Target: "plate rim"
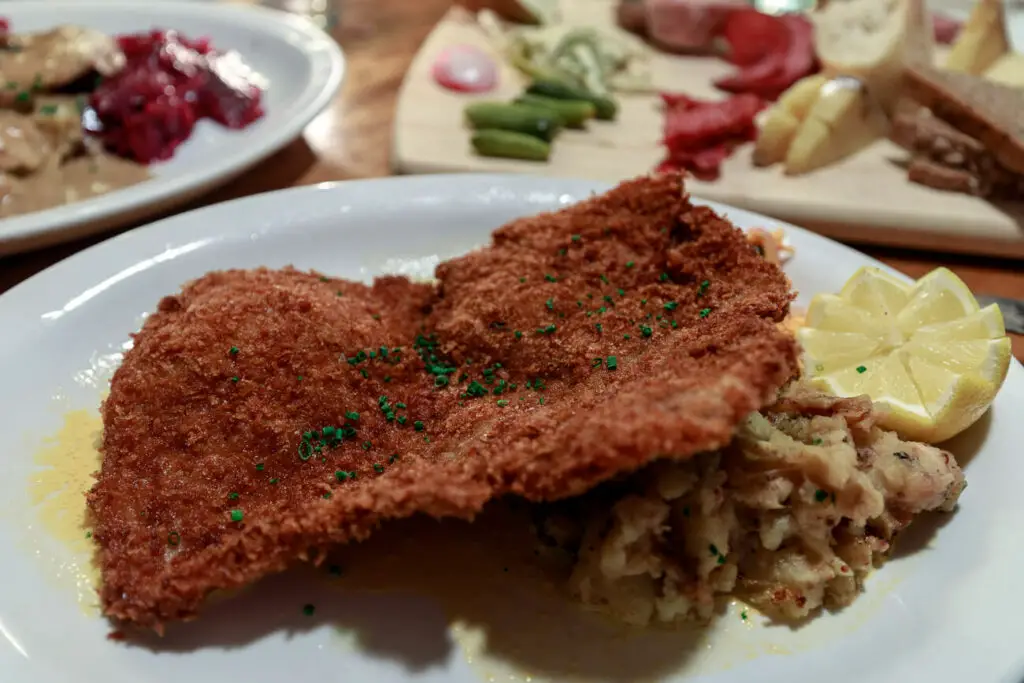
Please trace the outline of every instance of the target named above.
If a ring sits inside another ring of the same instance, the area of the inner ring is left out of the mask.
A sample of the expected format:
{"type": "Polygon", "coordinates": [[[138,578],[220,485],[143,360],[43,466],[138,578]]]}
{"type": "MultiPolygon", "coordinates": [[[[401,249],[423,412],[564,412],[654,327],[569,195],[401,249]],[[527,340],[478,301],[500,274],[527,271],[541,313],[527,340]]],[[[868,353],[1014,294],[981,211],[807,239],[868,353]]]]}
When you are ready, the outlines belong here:
{"type": "MultiPolygon", "coordinates": [[[[553,191],[568,191],[563,188],[574,186],[583,191],[600,192],[612,188],[616,183],[580,178],[554,178],[516,173],[466,173],[404,175],[328,181],[258,193],[203,206],[158,219],[114,236],[78,251],[54,263],[0,294],[0,324],[10,302],[41,282],[75,265],[89,261],[109,250],[128,246],[135,242],[145,242],[176,224],[198,223],[204,217],[222,212],[229,214],[242,205],[285,202],[301,206],[303,197],[332,193],[343,194],[348,191],[357,196],[360,188],[382,184],[411,185],[415,189],[452,184],[478,184],[480,189],[520,185],[540,189],[546,186],[553,191]]],[[[800,234],[802,239],[818,240],[856,256],[909,282],[913,279],[898,270],[850,246],[796,225],[753,211],[692,195],[690,199],[695,204],[709,206],[719,213],[738,213],[753,217],[775,228],[800,234]]],[[[161,243],[163,248],[182,242],[183,231],[177,231],[175,240],[161,243]]]]}
{"type": "MultiPolygon", "coordinates": [[[[307,17],[258,5],[164,0],[149,0],[145,7],[157,13],[180,13],[198,17],[241,17],[251,29],[284,42],[285,32],[298,32],[312,49],[303,49],[302,53],[312,67],[313,75],[302,94],[303,100],[294,117],[261,134],[257,152],[243,151],[200,166],[194,171],[167,180],[157,176],[143,183],[89,199],[0,220],[0,257],[111,230],[133,219],[143,219],[155,212],[169,209],[226,182],[266,159],[300,137],[307,125],[327,107],[341,89],[348,71],[347,60],[342,46],[307,17]]],[[[62,7],[81,12],[115,13],[120,8],[139,10],[136,0],[54,0],[43,5],[33,0],[6,0],[3,9],[4,15],[16,19],[19,12],[59,11],[62,7]]]]}

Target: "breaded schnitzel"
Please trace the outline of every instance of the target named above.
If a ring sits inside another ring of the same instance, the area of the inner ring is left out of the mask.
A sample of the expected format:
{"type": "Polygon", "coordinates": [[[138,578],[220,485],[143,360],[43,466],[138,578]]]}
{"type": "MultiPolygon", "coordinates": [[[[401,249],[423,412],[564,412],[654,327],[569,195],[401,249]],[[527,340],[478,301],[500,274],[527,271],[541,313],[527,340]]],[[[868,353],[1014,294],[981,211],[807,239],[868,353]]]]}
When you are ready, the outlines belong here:
{"type": "Polygon", "coordinates": [[[791,300],[786,276],[751,250],[742,232],[710,211],[690,204],[678,176],[639,179],[563,211],[516,221],[495,232],[494,244],[439,266],[437,289],[390,276],[370,287],[288,270],[231,271],[207,275],[165,300],[136,336],[104,403],[103,467],[89,496],[100,553],[102,606],[111,617],[159,629],[166,621],[194,617],[209,591],[240,587],[339,542],[364,538],[383,520],[420,513],[471,518],[491,498],[513,492],[535,501],[567,497],[659,458],[682,459],[727,444],[740,420],[769,401],[796,370],[794,341],[776,328],[791,300]]]}

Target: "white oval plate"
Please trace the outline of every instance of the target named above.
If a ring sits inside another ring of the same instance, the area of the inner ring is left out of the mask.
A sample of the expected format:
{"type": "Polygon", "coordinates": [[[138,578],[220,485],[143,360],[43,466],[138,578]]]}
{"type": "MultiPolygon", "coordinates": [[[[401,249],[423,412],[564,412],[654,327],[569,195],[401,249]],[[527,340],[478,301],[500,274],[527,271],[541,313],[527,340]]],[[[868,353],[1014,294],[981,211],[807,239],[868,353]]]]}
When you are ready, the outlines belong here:
{"type": "MultiPolygon", "coordinates": [[[[867,593],[850,608],[797,630],[741,623],[736,615],[723,617],[701,643],[679,633],[647,633],[599,643],[537,616],[515,620],[505,613],[545,599],[517,589],[513,578],[499,592],[512,596],[500,610],[491,591],[474,593],[487,608],[465,616],[487,631],[493,659],[508,662],[518,678],[507,677],[498,663],[469,662],[446,630],[447,620],[439,605],[414,591],[373,593],[331,588],[301,572],[269,579],[241,596],[215,604],[195,623],[176,626],[153,648],[108,641],[109,623],[81,611],[73,590],[54,580],[53,570],[76,560],[65,547],[45,536],[28,502],[26,482],[34,468],[32,454],[43,435],[55,433],[64,409],[98,407],[97,373],[104,378],[144,313],[186,281],[215,268],[294,265],[361,280],[386,271],[429,276],[436,262],[487,242],[491,230],[513,218],[561,207],[602,188],[589,182],[524,177],[449,175],[352,182],[288,190],[211,206],[126,233],[80,253],[0,296],[0,656],[2,683],[49,683],[86,680],[113,683],[167,683],[238,680],[250,683],[292,680],[370,683],[516,681],[600,681],[604,683],[698,680],[716,683],[818,681],[837,683],[1004,683],[1018,683],[1024,672],[1019,616],[1024,607],[1024,549],[1023,442],[1024,370],[1015,362],[990,414],[950,447],[963,460],[970,484],[955,515],[924,518],[903,541],[903,552],[869,579],[867,593]],[[301,614],[304,602],[317,605],[315,617],[301,614]]],[[[860,265],[881,265],[844,246],[797,228],[785,226],[797,253],[787,269],[805,305],[814,292],[837,290],[860,265]]],[[[463,571],[457,559],[431,556],[429,543],[416,548],[408,561],[413,575],[463,571]]],[[[780,224],[749,212],[717,206],[743,227],[780,224]]],[[[349,548],[354,564],[373,542],[349,548]]]]}
{"type": "Polygon", "coordinates": [[[78,203],[0,220],[0,256],[73,239],[130,222],[180,204],[232,178],[300,136],[306,125],[330,102],[342,84],[345,63],[341,50],[333,39],[303,17],[255,6],[152,0],[61,0],[50,1],[6,0],[0,4],[0,16],[9,18],[15,31],[46,30],[58,23],[84,25],[112,34],[140,32],[156,28],[175,29],[190,37],[208,36],[219,50],[237,50],[248,64],[269,81],[263,100],[265,116],[244,130],[232,131],[208,120],[201,121],[190,138],[170,160],[152,165],[153,178],[140,184],[78,203]]]}

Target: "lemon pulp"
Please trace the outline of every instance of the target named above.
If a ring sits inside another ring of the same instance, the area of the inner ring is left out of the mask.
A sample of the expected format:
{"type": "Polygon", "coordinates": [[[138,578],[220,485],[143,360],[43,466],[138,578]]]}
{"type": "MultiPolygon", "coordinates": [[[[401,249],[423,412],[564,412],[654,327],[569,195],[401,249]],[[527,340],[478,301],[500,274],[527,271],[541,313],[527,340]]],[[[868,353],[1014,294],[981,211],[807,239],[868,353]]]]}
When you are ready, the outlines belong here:
{"type": "Polygon", "coordinates": [[[876,268],[864,267],[854,274],[838,294],[817,295],[807,310],[806,325],[796,333],[803,350],[804,374],[823,389],[840,396],[867,395],[883,408],[880,424],[899,433],[903,438],[934,443],[951,437],[973,424],[989,407],[1005,378],[1012,354],[1000,311],[995,305],[981,309],[967,286],[949,269],[939,268],[912,284],[876,268]]]}

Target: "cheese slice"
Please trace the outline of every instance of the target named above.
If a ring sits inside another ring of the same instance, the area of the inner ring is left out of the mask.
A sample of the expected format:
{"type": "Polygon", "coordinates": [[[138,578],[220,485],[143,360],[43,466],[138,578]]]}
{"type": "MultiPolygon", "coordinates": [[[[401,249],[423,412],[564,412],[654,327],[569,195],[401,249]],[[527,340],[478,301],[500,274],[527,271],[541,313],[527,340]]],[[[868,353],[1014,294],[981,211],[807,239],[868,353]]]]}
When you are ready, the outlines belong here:
{"type": "Polygon", "coordinates": [[[1024,88],[1024,55],[1015,52],[1011,52],[998,58],[983,74],[986,79],[1007,86],[1019,88],[1024,88]]]}
{"type": "Polygon", "coordinates": [[[951,49],[945,65],[945,69],[977,75],[981,75],[999,59],[1010,52],[1002,0],[979,0],[951,49]]]}
{"type": "Polygon", "coordinates": [[[851,76],[862,82],[887,112],[892,112],[900,96],[904,66],[908,61],[931,63],[934,52],[934,38],[931,17],[923,0],[843,0],[825,3],[822,8],[809,15],[815,27],[815,47],[825,73],[831,76],[851,76]]]}
{"type": "Polygon", "coordinates": [[[828,82],[828,77],[823,74],[815,74],[801,79],[788,88],[768,111],[762,121],[753,153],[753,164],[760,166],[767,166],[784,160],[790,145],[800,126],[817,99],[822,86],[828,82]]]}
{"type": "Polygon", "coordinates": [[[876,102],[872,100],[866,86],[858,80],[847,77],[839,77],[831,80],[822,88],[820,94],[794,137],[786,155],[784,167],[786,175],[798,175],[808,173],[855,154],[877,140],[884,138],[888,132],[888,121],[885,114],[876,102]]]}

